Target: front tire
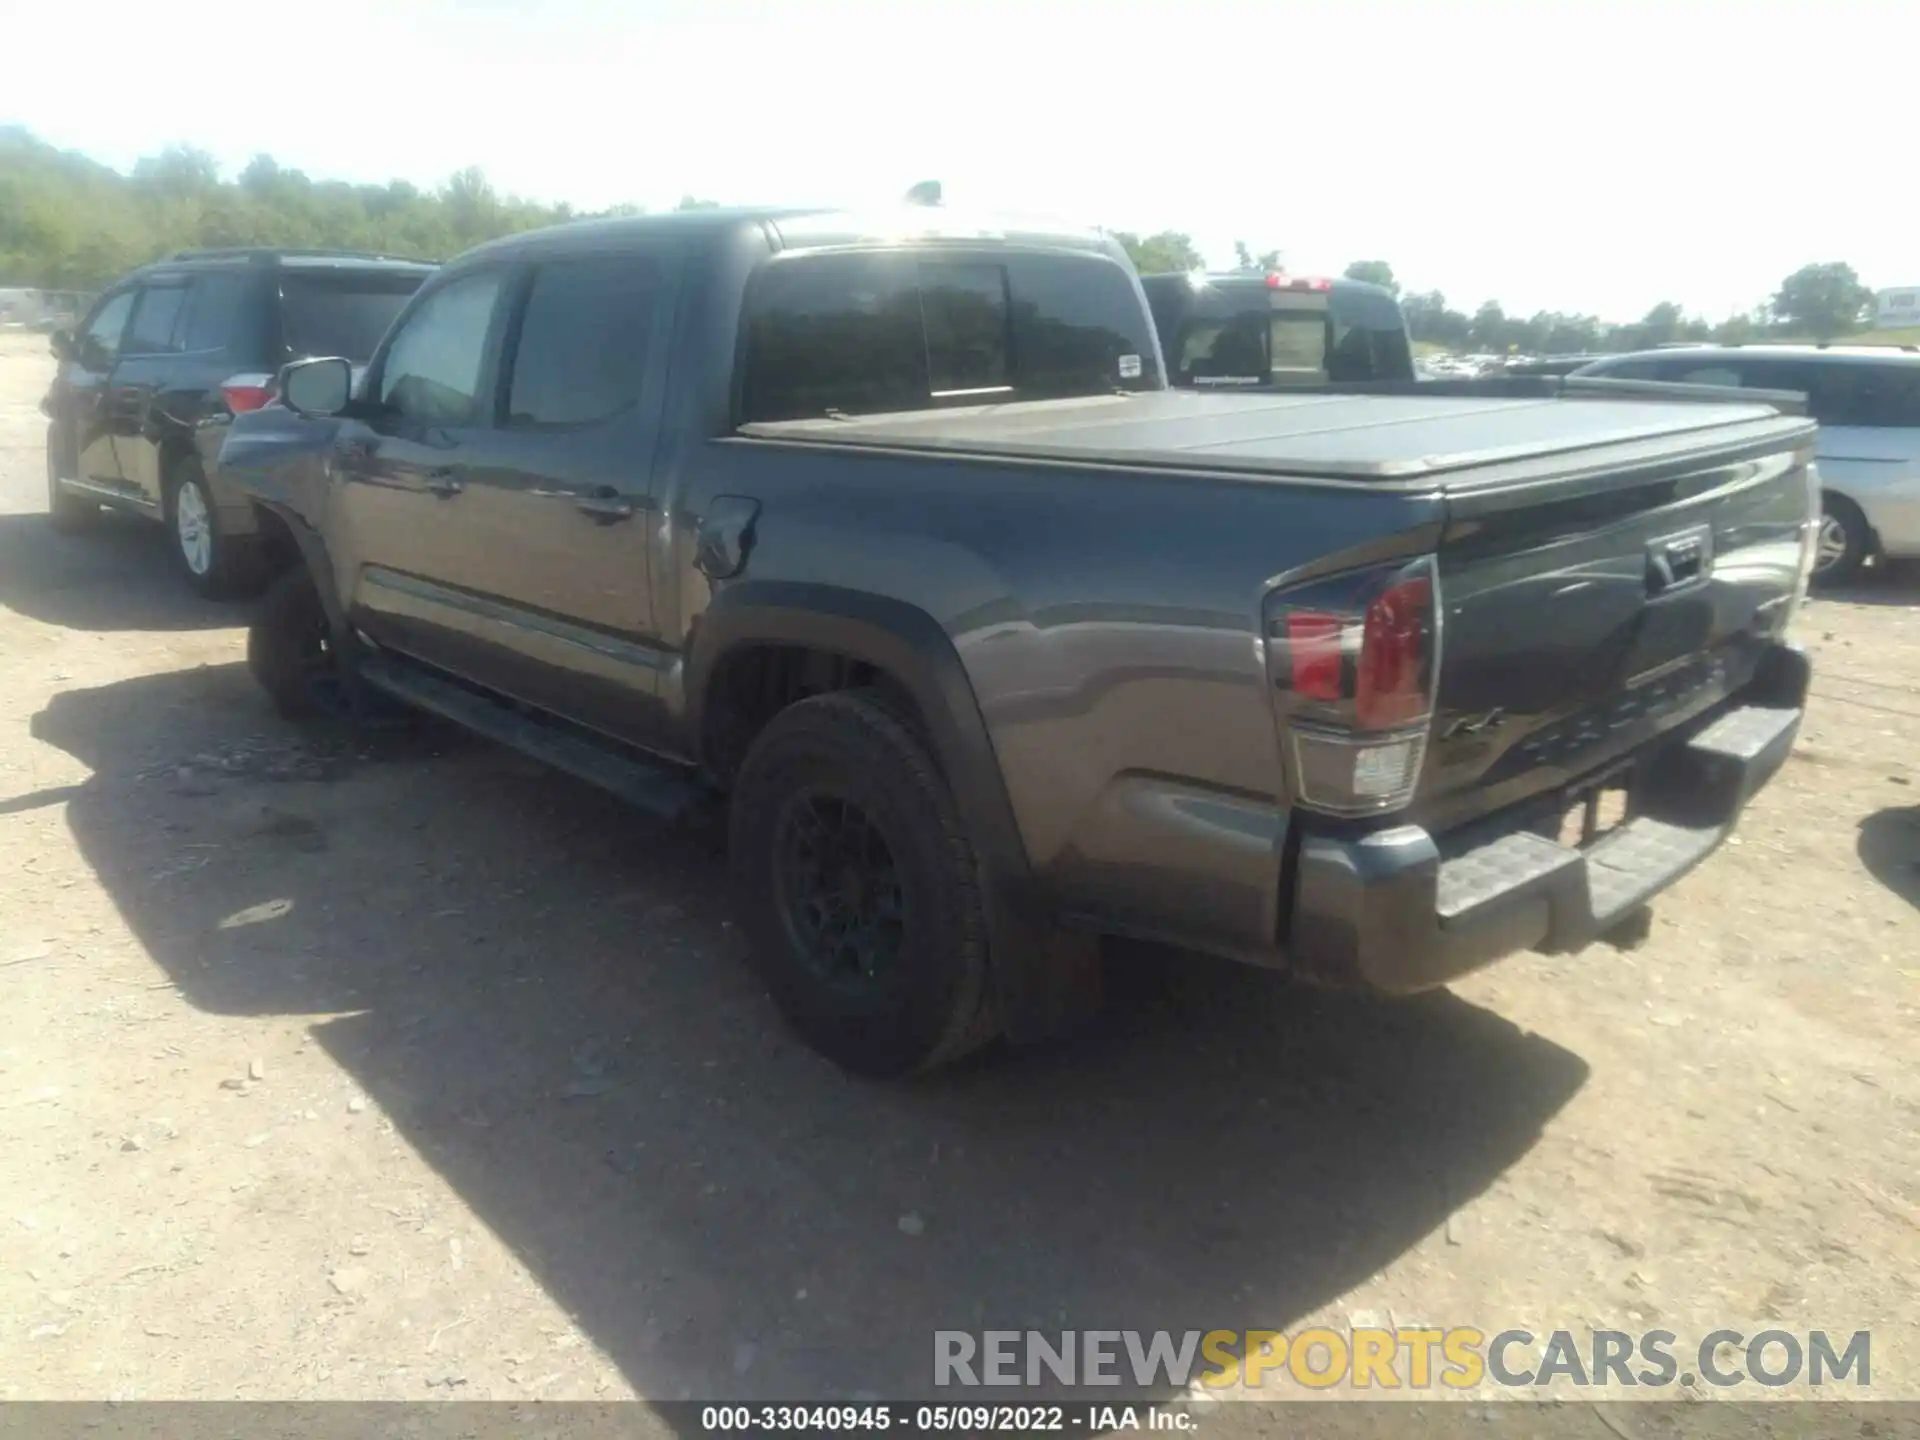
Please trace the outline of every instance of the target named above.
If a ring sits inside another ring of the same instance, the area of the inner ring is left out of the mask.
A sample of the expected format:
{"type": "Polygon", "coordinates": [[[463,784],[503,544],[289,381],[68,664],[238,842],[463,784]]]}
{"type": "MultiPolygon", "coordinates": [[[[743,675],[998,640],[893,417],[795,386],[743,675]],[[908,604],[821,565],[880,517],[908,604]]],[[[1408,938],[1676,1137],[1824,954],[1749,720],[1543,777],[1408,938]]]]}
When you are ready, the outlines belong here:
{"type": "Polygon", "coordinates": [[[933,1068],[984,1044],[998,1033],[989,991],[986,928],[975,859],[947,787],[913,730],[870,693],[849,690],[811,698],[783,710],[758,737],[735,779],[729,824],[731,863],[757,968],[786,1019],[811,1046],[850,1072],[880,1079],[933,1068]]]}
{"type": "Polygon", "coordinates": [[[55,530],[64,533],[76,533],[92,528],[100,519],[101,507],[96,503],[67,491],[58,483],[62,451],[57,429],[50,426],[47,431],[46,458],[49,521],[55,530]]]}
{"type": "Polygon", "coordinates": [[[297,723],[351,715],[349,676],[333,637],[326,612],[313,579],[303,565],[284,572],[266,593],[249,629],[247,653],[248,669],[283,718],[297,723]]]}
{"type": "Polygon", "coordinates": [[[1843,496],[1828,494],[1823,496],[1823,511],[1817,536],[1813,582],[1823,585],[1846,583],[1857,576],[1872,547],[1872,534],[1864,515],[1854,503],[1843,496]]]}
{"type": "Polygon", "coordinates": [[[233,536],[222,531],[205,473],[197,459],[184,458],[174,461],[166,491],[166,527],[172,561],[190,588],[206,599],[221,599],[259,592],[264,576],[261,547],[251,536],[233,536]]]}

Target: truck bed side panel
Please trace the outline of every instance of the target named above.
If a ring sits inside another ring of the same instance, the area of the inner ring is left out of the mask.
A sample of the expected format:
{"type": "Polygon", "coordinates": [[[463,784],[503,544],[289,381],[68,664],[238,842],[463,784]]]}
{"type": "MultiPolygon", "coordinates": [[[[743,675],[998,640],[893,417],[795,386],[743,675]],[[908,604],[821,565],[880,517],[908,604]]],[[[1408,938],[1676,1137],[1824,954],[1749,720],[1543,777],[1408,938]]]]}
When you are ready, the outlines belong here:
{"type": "MultiPolygon", "coordinates": [[[[1438,500],[1352,489],[1313,492],[1214,480],[727,441],[711,446],[698,480],[702,491],[751,495],[763,505],[747,577],[854,587],[902,598],[930,614],[955,644],[980,706],[1032,867],[1062,904],[1116,927],[1155,933],[1206,916],[1208,942],[1223,950],[1271,950],[1287,800],[1259,630],[1262,597],[1275,577],[1303,565],[1347,564],[1434,548],[1442,522],[1438,500]]],[[[698,646],[699,593],[681,597],[698,646]]]]}

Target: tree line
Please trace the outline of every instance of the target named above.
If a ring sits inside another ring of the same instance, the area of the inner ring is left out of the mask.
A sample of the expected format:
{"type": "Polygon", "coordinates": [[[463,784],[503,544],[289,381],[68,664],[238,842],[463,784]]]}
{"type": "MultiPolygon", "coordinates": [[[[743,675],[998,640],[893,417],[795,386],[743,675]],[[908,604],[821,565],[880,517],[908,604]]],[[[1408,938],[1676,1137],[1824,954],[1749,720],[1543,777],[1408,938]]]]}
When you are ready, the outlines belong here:
{"type": "MultiPolygon", "coordinates": [[[[1836,339],[1867,326],[1874,295],[1849,264],[1835,262],[1807,264],[1784,279],[1776,292],[1755,309],[1717,322],[1688,314],[1675,302],[1660,302],[1634,323],[1609,325],[1594,315],[1543,311],[1527,316],[1509,315],[1498,301],[1488,300],[1470,315],[1449,306],[1443,291],[1403,291],[1389,262],[1362,259],[1347,266],[1345,276],[1382,286],[1399,299],[1412,339],[1456,351],[1546,355],[1639,350],[1677,342],[1745,343],[1772,338],[1836,339]]],[[[1141,273],[1183,272],[1208,268],[1187,234],[1169,231],[1143,237],[1115,232],[1141,273]]],[[[1234,242],[1237,269],[1280,269],[1280,251],[1252,254],[1245,242],[1234,242]]]]}
{"type": "MultiPolygon", "coordinates": [[[[336,249],[440,261],[491,238],[577,219],[640,212],[635,205],[585,213],[565,204],[547,205],[499,194],[478,167],[462,170],[431,192],[401,180],[379,185],[316,180],[260,154],[234,180],[224,181],[211,154],[177,146],[138,162],[130,175],[46,144],[18,127],[0,127],[0,284],[58,290],[97,290],[129,270],[178,250],[205,247],[262,246],[336,249]]],[[[714,203],[688,196],[678,208],[698,208],[714,203]]]]}
{"type": "MultiPolygon", "coordinates": [[[[400,180],[381,185],[316,180],[260,154],[234,180],[223,180],[212,155],[175,146],[138,162],[130,175],[46,144],[19,127],[0,127],[0,285],[83,291],[97,290],[133,268],[180,249],[253,245],[341,249],[440,261],[497,236],[598,215],[639,214],[637,205],[588,212],[501,195],[478,168],[464,169],[433,191],[400,180]]],[[[1442,291],[1404,292],[1386,261],[1364,260],[1347,267],[1347,275],[1383,285],[1399,296],[1413,339],[1452,349],[1545,354],[1642,348],[1678,340],[1738,341],[1787,334],[1831,339],[1856,328],[1872,295],[1847,264],[1811,264],[1787,278],[1768,304],[1715,324],[1663,302],[1633,325],[1607,327],[1595,316],[1552,312],[1510,316],[1493,300],[1470,315],[1450,307],[1442,291]]],[[[1170,231],[1144,236],[1115,232],[1142,273],[1204,270],[1205,259],[1185,234],[1170,231]]],[[[1234,264],[1243,269],[1278,269],[1280,251],[1256,252],[1236,241],[1234,264]]],[[[698,208],[714,203],[687,195],[677,208],[698,208]]]]}

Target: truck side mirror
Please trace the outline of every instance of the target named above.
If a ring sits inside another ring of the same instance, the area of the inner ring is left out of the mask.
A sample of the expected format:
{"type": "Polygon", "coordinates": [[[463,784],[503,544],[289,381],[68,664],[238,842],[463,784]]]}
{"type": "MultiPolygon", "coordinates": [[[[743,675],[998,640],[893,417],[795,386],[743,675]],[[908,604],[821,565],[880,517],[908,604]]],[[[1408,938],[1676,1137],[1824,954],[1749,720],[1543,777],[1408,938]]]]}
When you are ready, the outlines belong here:
{"type": "Polygon", "coordinates": [[[74,358],[74,340],[70,330],[63,328],[52,331],[49,337],[50,350],[55,357],[64,362],[74,358]]]}

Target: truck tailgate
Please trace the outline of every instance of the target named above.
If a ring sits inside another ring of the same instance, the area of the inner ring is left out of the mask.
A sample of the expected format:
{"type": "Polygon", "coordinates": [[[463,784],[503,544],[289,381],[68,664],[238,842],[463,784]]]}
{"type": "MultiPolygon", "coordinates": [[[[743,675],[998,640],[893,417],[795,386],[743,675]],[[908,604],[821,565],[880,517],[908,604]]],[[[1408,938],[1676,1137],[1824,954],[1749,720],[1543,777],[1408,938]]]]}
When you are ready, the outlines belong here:
{"type": "Polygon", "coordinates": [[[1449,524],[1440,549],[1441,659],[1432,738],[1412,817],[1436,833],[1534,794],[1558,791],[1712,707],[1749,682],[1763,650],[1783,637],[1801,583],[1805,529],[1819,510],[1810,425],[1797,422],[1760,446],[1623,464],[1617,455],[1587,471],[1525,478],[1488,471],[1449,486],[1449,524]]]}

